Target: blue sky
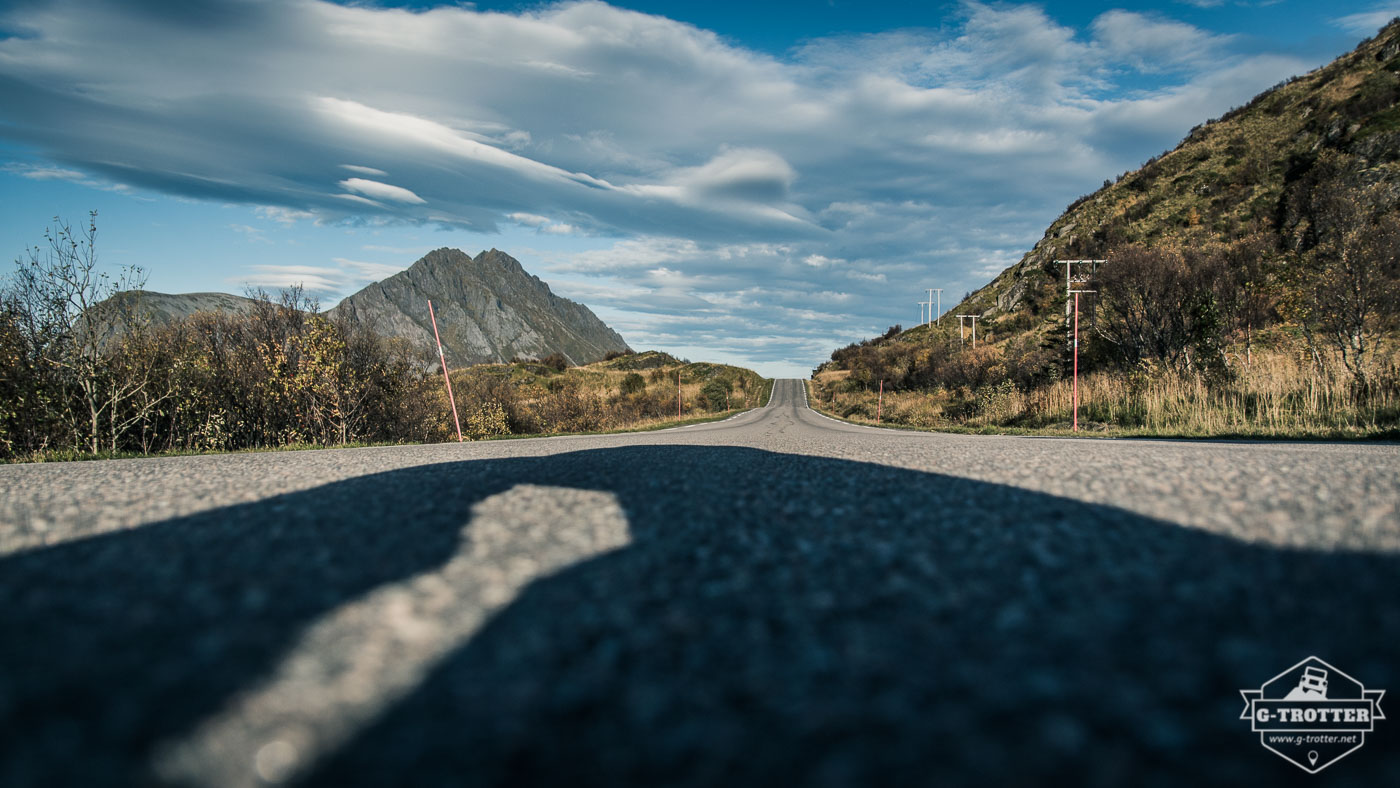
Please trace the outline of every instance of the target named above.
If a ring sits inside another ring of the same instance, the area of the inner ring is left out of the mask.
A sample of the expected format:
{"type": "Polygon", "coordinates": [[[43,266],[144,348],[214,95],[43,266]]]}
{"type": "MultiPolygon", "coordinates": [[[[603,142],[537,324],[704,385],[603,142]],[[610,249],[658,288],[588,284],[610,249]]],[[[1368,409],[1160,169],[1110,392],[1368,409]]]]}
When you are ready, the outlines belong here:
{"type": "Polygon", "coordinates": [[[1175,144],[1191,127],[1346,51],[1400,12],[1400,3],[1195,0],[1150,3],[682,2],[631,3],[331,3],[318,0],[62,0],[0,4],[0,239],[12,259],[38,241],[55,215],[77,223],[97,209],[103,263],[142,266],[152,291],[188,292],[303,283],[326,306],[441,246],[506,250],[563,295],[588,305],[635,346],[748,365],[769,374],[803,375],[841,344],[916,320],[924,287],[942,287],[945,309],[1019,258],[1072,199],[1175,144]]]}

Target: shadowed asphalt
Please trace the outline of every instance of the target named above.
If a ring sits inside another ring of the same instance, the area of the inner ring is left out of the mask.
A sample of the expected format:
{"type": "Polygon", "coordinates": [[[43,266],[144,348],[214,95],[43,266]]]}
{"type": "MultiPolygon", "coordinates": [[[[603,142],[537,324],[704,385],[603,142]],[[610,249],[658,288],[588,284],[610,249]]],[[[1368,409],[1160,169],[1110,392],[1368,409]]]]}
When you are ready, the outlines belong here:
{"type": "Polygon", "coordinates": [[[411,447],[0,467],[0,785],[533,784],[1018,784],[1149,785],[1269,783],[1400,785],[1400,735],[1381,720],[1363,748],[1314,778],[1266,751],[1239,715],[1245,690],[1314,653],[1376,689],[1400,686],[1400,449],[1387,445],[1041,440],[896,432],[837,423],[808,409],[800,382],[779,381],[770,406],[721,422],[654,433],[411,447]]]}

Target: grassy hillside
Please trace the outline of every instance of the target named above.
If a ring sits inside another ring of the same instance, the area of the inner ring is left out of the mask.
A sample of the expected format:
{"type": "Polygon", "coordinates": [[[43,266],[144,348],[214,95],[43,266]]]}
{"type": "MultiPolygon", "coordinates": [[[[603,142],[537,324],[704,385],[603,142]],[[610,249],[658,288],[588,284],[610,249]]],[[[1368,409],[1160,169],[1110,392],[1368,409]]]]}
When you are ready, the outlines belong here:
{"type": "Polygon", "coordinates": [[[989,332],[1005,334],[1023,328],[1007,318],[1050,311],[1063,302],[1064,269],[1054,260],[1102,258],[1127,245],[1178,246],[1203,241],[1236,242],[1260,235],[1268,252],[1302,254],[1318,246],[1318,196],[1335,187],[1354,189],[1377,183],[1395,191],[1400,178],[1400,24],[1392,23],[1357,49],[1322,68],[1279,85],[1220,118],[1198,125],[1176,148],[1147,162],[1141,169],[1105,181],[1102,188],[1073,202],[1028,254],[949,312],[984,314],[989,332]]]}
{"type": "Polygon", "coordinates": [[[895,421],[926,426],[1055,427],[1069,422],[1066,271],[1059,259],[1107,259],[1079,288],[1098,291],[1081,302],[1081,368],[1087,417],[1094,427],[1194,434],[1372,434],[1394,428],[1400,377],[1395,350],[1400,305],[1400,21],[1327,66],[1281,84],[1221,118],[1197,126],[1177,147],[1074,201],[1023,258],[948,312],[978,315],[978,348],[960,337],[956,318],[840,349],[816,373],[818,399],[843,415],[875,417],[874,392],[882,379],[893,403],[920,396],[893,411],[895,421]]]}

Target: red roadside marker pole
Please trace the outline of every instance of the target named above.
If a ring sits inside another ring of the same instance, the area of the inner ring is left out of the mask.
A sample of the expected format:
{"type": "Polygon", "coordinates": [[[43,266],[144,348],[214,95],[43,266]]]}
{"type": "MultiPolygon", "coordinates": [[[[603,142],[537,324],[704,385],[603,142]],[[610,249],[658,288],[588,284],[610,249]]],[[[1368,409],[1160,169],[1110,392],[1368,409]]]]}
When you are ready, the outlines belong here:
{"type": "Polygon", "coordinates": [[[881,423],[882,402],[883,396],[883,380],[881,380],[880,385],[879,396],[877,400],[877,424],[881,423]]]}
{"type": "Polygon", "coordinates": [[[1075,292],[1074,315],[1073,364],[1073,431],[1077,431],[1077,425],[1079,404],[1078,383],[1078,353],[1079,293],[1075,292]]]}
{"type": "Polygon", "coordinates": [[[682,417],[682,402],[681,379],[681,372],[678,368],[677,375],[677,382],[678,390],[677,401],[678,409],[677,411],[678,419],[682,417]]]}
{"type": "Polygon", "coordinates": [[[435,338],[439,352],[441,365],[452,410],[459,442],[463,441],[458,414],[447,368],[438,330],[435,319],[435,315],[431,301],[429,300],[430,319],[433,326],[435,338]]]}

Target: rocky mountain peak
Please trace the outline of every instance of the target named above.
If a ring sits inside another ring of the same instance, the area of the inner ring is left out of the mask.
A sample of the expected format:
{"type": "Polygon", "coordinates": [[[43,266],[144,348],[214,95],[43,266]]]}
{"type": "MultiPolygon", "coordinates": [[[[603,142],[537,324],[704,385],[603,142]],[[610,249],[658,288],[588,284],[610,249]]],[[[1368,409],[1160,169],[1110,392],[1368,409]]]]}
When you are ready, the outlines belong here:
{"type": "Polygon", "coordinates": [[[343,300],[334,311],[372,323],[379,332],[432,347],[432,328],[426,303],[432,299],[447,359],[452,366],[506,361],[514,357],[541,357],[558,352],[578,365],[602,359],[607,353],[629,349],[623,339],[599,320],[587,307],[553,294],[547,284],[526,272],[517,259],[496,249],[481,252],[474,258],[458,249],[440,248],[430,252],[408,269],[343,300]]]}

